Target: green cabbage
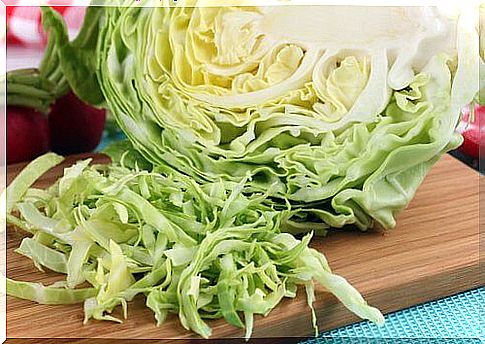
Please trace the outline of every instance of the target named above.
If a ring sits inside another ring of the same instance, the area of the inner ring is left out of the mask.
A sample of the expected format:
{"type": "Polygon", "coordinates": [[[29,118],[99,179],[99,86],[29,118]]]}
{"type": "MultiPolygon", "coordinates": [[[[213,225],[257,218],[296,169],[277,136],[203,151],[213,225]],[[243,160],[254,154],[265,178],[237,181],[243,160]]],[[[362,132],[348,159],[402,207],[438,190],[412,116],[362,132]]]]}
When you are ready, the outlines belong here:
{"type": "MultiPolygon", "coordinates": [[[[424,177],[441,155],[461,144],[462,138],[454,131],[462,108],[478,93],[478,34],[470,14],[464,8],[462,15],[449,18],[435,8],[384,8],[309,6],[214,6],[213,2],[192,0],[173,7],[148,8],[137,6],[90,9],[85,26],[100,28],[89,31],[72,43],[60,44],[59,53],[64,61],[63,70],[75,91],[93,104],[93,94],[102,93],[104,99],[97,103],[110,109],[136,150],[152,165],[167,172],[178,171],[201,183],[210,183],[221,179],[237,183],[245,179],[247,192],[270,192],[271,204],[280,209],[291,203],[292,212],[282,223],[283,230],[297,232],[302,230],[353,225],[365,230],[377,223],[386,228],[395,227],[395,215],[407,206],[424,177]],[[85,93],[85,77],[79,78],[78,61],[70,57],[77,51],[79,56],[95,54],[96,58],[83,62],[95,74],[98,87],[85,93]],[[308,27],[298,28],[286,20],[294,16],[307,23],[308,27]],[[339,23],[343,17],[356,25],[343,28],[339,23]],[[373,26],[364,20],[374,16],[373,26]]],[[[55,23],[54,12],[45,9],[44,16],[55,23]]],[[[63,28],[59,17],[53,27],[63,28]]]]}

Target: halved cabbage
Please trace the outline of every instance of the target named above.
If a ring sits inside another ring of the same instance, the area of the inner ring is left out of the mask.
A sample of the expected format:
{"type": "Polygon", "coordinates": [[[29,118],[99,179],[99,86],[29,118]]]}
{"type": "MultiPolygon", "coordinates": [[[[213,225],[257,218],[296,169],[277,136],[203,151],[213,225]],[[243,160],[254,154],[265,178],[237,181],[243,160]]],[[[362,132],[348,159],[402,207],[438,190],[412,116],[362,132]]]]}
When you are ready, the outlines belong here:
{"type": "Polygon", "coordinates": [[[271,206],[280,209],[291,207],[292,215],[281,226],[289,231],[320,223],[321,228],[355,225],[365,230],[377,222],[387,229],[395,226],[395,215],[408,204],[425,175],[442,154],[460,144],[462,138],[454,131],[462,109],[478,92],[479,49],[477,8],[463,6],[461,12],[452,14],[435,7],[281,6],[257,7],[251,2],[244,1],[225,6],[215,6],[214,2],[190,0],[171,6],[150,8],[135,6],[90,9],[82,34],[74,42],[68,43],[61,19],[45,9],[45,19],[57,36],[62,69],[71,86],[83,99],[110,109],[136,149],[157,168],[182,172],[200,183],[212,182],[220,179],[236,182],[246,179],[245,192],[270,191],[271,206]],[[87,92],[86,76],[78,71],[90,71],[97,77],[87,92]],[[78,57],[93,56],[83,63],[78,57]]]}
{"type": "Polygon", "coordinates": [[[155,166],[166,171],[175,169],[203,183],[221,179],[238,182],[247,177],[246,192],[270,190],[272,206],[279,209],[291,206],[292,214],[283,224],[283,229],[299,231],[302,227],[314,228],[317,221],[322,228],[352,225],[365,229],[377,222],[387,229],[395,226],[395,215],[408,204],[425,175],[442,154],[460,144],[462,139],[454,130],[459,118],[461,107],[471,101],[478,91],[478,35],[472,13],[464,9],[460,15],[448,16],[437,7],[407,7],[291,6],[256,7],[252,6],[215,6],[211,3],[193,0],[181,3],[175,7],[144,8],[140,7],[104,8],[104,25],[93,48],[99,59],[95,68],[102,93],[108,106],[136,149],[155,166]]]}

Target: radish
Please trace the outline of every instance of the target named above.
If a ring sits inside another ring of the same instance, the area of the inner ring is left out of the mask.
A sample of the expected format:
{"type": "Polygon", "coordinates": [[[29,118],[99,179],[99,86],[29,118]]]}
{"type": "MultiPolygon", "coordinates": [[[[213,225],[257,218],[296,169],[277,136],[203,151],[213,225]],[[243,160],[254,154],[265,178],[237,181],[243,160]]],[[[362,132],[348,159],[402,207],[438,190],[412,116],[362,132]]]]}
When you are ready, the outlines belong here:
{"type": "Polygon", "coordinates": [[[51,148],[55,153],[66,155],[92,151],[97,147],[101,139],[105,124],[106,118],[106,110],[95,108],[83,102],[71,91],[64,96],[58,99],[53,106],[48,116],[51,148]]]}
{"type": "Polygon", "coordinates": [[[31,160],[42,154],[46,153],[49,149],[49,129],[47,117],[39,112],[29,108],[14,106],[7,106],[7,115],[6,119],[7,129],[7,164],[22,162],[31,160]]]}
{"type": "Polygon", "coordinates": [[[458,127],[458,131],[463,135],[464,139],[464,143],[459,149],[462,153],[473,159],[478,159],[481,154],[481,156],[485,155],[485,144],[481,143],[480,136],[481,132],[485,131],[485,106],[474,105],[474,109],[475,117],[473,121],[470,121],[470,108],[466,107],[463,111],[463,117],[461,122],[458,127]]]}
{"type": "Polygon", "coordinates": [[[7,159],[8,163],[30,160],[50,149],[57,153],[66,155],[92,151],[98,145],[102,135],[106,118],[105,110],[96,109],[82,102],[68,87],[67,82],[61,75],[61,79],[49,79],[37,69],[23,69],[9,72],[7,76],[7,122],[8,142],[7,159]]]}

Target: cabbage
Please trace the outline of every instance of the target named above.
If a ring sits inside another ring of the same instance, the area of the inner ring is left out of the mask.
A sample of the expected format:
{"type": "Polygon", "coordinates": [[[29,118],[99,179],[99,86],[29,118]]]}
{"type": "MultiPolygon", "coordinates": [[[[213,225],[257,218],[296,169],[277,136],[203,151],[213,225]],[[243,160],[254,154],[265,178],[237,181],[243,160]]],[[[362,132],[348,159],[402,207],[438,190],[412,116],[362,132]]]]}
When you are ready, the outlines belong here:
{"type": "MultiPolygon", "coordinates": [[[[246,6],[215,6],[213,2],[192,0],[173,7],[146,8],[138,6],[91,9],[85,25],[99,30],[87,30],[72,43],[64,42],[59,50],[65,74],[75,91],[86,100],[106,106],[111,110],[133,146],[150,164],[166,171],[179,171],[201,183],[223,180],[237,183],[245,179],[246,192],[270,192],[271,205],[281,208],[292,205],[291,215],[281,224],[284,231],[297,232],[318,226],[321,230],[352,225],[366,230],[377,223],[385,228],[395,227],[395,215],[407,206],[424,177],[440,156],[461,144],[462,139],[455,129],[462,108],[477,95],[479,57],[475,10],[464,7],[460,15],[449,15],[435,7],[406,7],[290,6],[255,7],[245,2],[234,2],[246,6]],[[85,73],[96,75],[85,92],[85,73]],[[71,57],[88,55],[97,57],[83,62],[71,57]],[[81,77],[81,68],[88,69],[81,77]]],[[[44,10],[46,19],[57,23],[59,34],[66,35],[60,19],[56,21],[53,11],[44,10]]]]}

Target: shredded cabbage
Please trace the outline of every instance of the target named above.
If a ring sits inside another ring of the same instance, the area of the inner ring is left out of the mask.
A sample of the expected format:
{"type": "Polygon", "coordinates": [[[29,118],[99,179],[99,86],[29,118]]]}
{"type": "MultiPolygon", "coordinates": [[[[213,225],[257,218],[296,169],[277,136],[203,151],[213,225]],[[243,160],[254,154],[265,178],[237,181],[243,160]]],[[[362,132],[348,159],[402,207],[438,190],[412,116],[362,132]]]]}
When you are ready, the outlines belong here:
{"type": "MultiPolygon", "coordinates": [[[[385,320],[380,312],[367,304],[356,290],[343,278],[332,273],[323,254],[309,248],[311,233],[299,240],[287,233],[280,233],[280,223],[290,210],[277,210],[265,204],[269,195],[260,193],[247,193],[245,184],[222,181],[200,185],[180,173],[165,174],[131,169],[119,164],[89,166],[90,158],[65,169],[64,175],[42,194],[23,189],[12,206],[8,221],[17,226],[28,228],[34,236],[24,238],[17,252],[31,259],[39,270],[45,268],[67,275],[63,286],[47,286],[7,279],[7,294],[45,304],[62,304],[84,302],[85,319],[123,321],[111,315],[114,308],[121,305],[126,316],[128,302],[139,294],[145,294],[147,307],[154,311],[158,325],[162,324],[169,313],[177,313],[183,326],[207,338],[212,334],[204,319],[223,318],[232,325],[246,328],[246,338],[251,336],[254,314],[266,315],[285,297],[295,297],[297,286],[317,282],[334,295],[350,310],[363,318],[380,324],[385,320]],[[92,286],[78,288],[87,283],[92,286]],[[142,196],[148,190],[150,194],[142,196]]],[[[7,195],[18,189],[19,181],[24,185],[32,185],[45,166],[54,166],[62,159],[57,155],[49,154],[29,164],[7,190],[7,195]]]]}

